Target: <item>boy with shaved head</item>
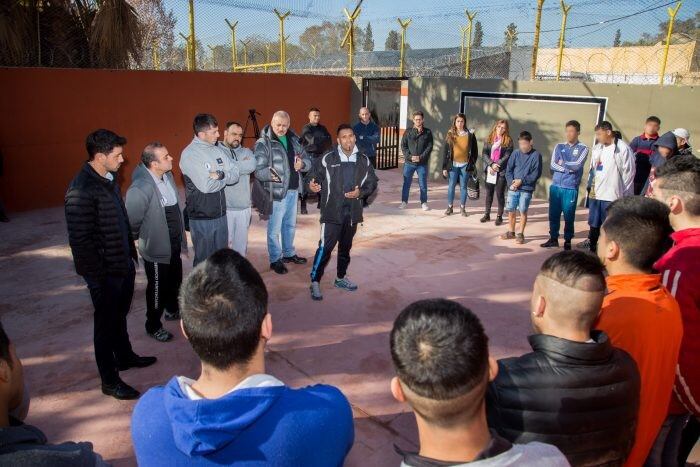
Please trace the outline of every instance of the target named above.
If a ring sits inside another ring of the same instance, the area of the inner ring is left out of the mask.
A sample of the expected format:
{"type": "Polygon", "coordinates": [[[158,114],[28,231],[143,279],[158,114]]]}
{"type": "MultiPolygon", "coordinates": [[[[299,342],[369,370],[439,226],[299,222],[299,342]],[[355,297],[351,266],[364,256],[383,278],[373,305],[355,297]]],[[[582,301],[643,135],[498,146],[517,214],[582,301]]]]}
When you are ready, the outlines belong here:
{"type": "Polygon", "coordinates": [[[403,457],[402,467],[463,466],[518,466],[557,467],[570,465],[556,447],[540,443],[512,444],[487,427],[484,399],[488,382],[496,376],[497,364],[488,354],[488,339],[478,318],[469,310],[455,302],[443,299],[417,301],[403,310],[395,322],[391,334],[391,353],[397,376],[391,380],[391,392],[398,401],[407,403],[414,410],[419,433],[420,451],[416,453],[400,452],[403,457]]]}
{"type": "Polygon", "coordinates": [[[489,425],[509,441],[519,443],[538,441],[556,445],[573,465],[622,465],[632,447],[639,402],[640,380],[635,362],[627,353],[613,347],[606,333],[592,330],[603,301],[606,289],[602,263],[592,255],[578,251],[564,251],[551,257],[544,262],[534,284],[530,307],[532,324],[536,333],[528,338],[533,352],[518,357],[502,359],[498,363],[498,375],[489,388],[487,403],[489,425]]]}

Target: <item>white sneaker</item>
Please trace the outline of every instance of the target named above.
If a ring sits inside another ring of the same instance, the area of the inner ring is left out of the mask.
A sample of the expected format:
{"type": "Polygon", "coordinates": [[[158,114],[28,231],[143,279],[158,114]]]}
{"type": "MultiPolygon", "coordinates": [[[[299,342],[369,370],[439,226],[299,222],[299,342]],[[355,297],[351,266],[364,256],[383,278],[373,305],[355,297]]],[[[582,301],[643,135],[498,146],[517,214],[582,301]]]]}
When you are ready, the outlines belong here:
{"type": "Polygon", "coordinates": [[[399,204],[399,209],[406,209],[407,205],[407,202],[401,202],[400,206],[399,204]]]}
{"type": "Polygon", "coordinates": [[[430,208],[427,203],[422,203],[421,206],[423,211],[429,211],[430,209],[430,208]]]}

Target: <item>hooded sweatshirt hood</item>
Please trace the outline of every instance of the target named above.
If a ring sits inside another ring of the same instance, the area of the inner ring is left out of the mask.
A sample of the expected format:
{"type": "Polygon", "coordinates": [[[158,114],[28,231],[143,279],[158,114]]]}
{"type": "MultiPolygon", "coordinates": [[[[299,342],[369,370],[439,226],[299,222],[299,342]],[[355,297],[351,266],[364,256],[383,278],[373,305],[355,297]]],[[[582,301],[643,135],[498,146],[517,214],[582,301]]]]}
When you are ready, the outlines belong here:
{"type": "Polygon", "coordinates": [[[660,136],[654,143],[653,147],[655,151],[658,151],[658,147],[663,147],[671,149],[671,155],[678,154],[678,147],[676,137],[673,132],[669,131],[660,136]]]}
{"type": "Polygon", "coordinates": [[[163,390],[165,409],[171,424],[175,444],[180,451],[189,456],[200,456],[207,455],[222,449],[235,440],[240,433],[255,423],[274,405],[282,394],[289,389],[285,386],[275,386],[248,388],[235,390],[217,399],[209,399],[191,400],[182,390],[177,378],[172,378],[163,390]]]}

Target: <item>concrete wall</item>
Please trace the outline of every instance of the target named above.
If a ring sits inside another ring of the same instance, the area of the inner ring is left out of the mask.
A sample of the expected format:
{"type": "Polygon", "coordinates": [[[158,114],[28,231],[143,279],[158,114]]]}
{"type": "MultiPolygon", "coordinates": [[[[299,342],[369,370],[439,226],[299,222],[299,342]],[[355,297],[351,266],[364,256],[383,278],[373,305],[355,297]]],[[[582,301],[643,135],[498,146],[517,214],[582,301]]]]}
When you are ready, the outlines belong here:
{"type": "MultiPolygon", "coordinates": [[[[4,91],[0,116],[0,151],[4,159],[4,170],[0,180],[0,197],[9,210],[24,210],[61,205],[68,184],[86,158],[84,143],[87,134],[97,128],[107,128],[127,137],[128,141],[125,151],[127,162],[122,166],[120,179],[124,191],[128,186],[131,173],[140,160],[141,149],[150,141],[158,140],[164,143],[176,160],[176,168],[181,151],[192,138],[192,118],[199,112],[212,113],[218,118],[221,132],[227,119],[245,122],[250,108],[255,108],[263,115],[258,117],[261,130],[276,109],[288,110],[292,118],[292,128],[298,131],[307,121],[308,108],[315,105],[322,110],[322,121],[330,130],[350,117],[352,81],[344,77],[267,74],[88,70],[0,68],[0,82],[4,91]]],[[[253,144],[253,140],[245,140],[247,147],[253,144]]],[[[176,180],[180,179],[179,170],[175,169],[176,180]]]]}
{"type": "MultiPolygon", "coordinates": [[[[452,116],[459,111],[461,90],[604,97],[608,97],[606,118],[620,131],[626,141],[641,133],[646,116],[657,115],[662,121],[662,132],[682,126],[690,131],[692,144],[694,139],[700,141],[700,89],[690,86],[675,86],[661,87],[655,86],[599,84],[579,82],[536,82],[493,80],[467,80],[459,78],[409,78],[409,116],[414,110],[421,109],[425,112],[425,125],[434,131],[436,145],[430,163],[432,178],[438,178],[442,163],[438,155],[452,116]]],[[[575,104],[555,104],[538,101],[520,102],[491,100],[470,107],[467,112],[468,127],[475,128],[480,150],[494,120],[501,118],[509,118],[511,136],[516,137],[522,128],[533,133],[535,147],[544,155],[547,169],[551,152],[555,144],[563,139],[564,124],[567,120],[576,119],[582,123],[582,141],[590,145],[593,140],[593,130],[596,115],[591,106],[575,104]]],[[[551,178],[550,171],[545,169],[536,196],[545,197],[551,178]]]]}

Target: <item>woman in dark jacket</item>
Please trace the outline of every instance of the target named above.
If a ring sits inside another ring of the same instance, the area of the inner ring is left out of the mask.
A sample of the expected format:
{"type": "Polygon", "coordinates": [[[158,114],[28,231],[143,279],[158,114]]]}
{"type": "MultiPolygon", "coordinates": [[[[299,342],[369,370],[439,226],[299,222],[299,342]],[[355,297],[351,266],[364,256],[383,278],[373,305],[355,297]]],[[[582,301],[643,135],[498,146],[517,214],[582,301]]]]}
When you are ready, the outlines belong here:
{"type": "Polygon", "coordinates": [[[513,150],[513,141],[509,134],[509,126],[507,120],[497,120],[484,144],[482,154],[482,159],[484,163],[486,195],[485,202],[485,211],[484,216],[479,220],[483,223],[490,221],[490,213],[495,192],[498,203],[498,211],[495,225],[500,226],[503,222],[503,215],[505,204],[505,193],[507,186],[505,171],[508,159],[511,155],[513,150]]]}
{"type": "Polygon", "coordinates": [[[474,173],[478,154],[477,142],[474,134],[466,130],[466,117],[462,112],[453,116],[451,127],[447,133],[446,140],[441,149],[443,164],[442,176],[449,179],[448,184],[448,206],[445,214],[450,216],[453,212],[453,204],[456,185],[460,183],[461,202],[460,207],[461,215],[466,217],[467,179],[474,173]]]}

